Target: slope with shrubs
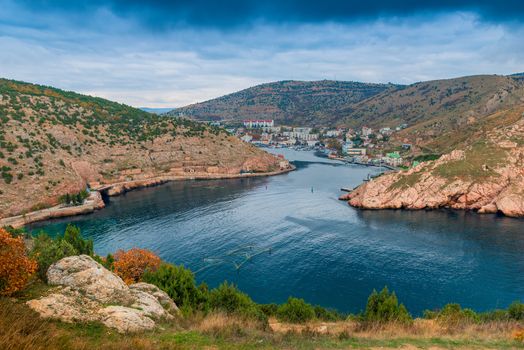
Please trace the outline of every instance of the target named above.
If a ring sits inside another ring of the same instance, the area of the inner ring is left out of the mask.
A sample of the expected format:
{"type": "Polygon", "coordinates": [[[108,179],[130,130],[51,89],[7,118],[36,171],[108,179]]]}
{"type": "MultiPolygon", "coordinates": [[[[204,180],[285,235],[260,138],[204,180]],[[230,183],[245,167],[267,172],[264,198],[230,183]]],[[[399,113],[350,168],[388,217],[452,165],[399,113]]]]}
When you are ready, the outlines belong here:
{"type": "MultiPolygon", "coordinates": [[[[451,151],[435,160],[428,160],[410,169],[394,173],[388,173],[364,184],[341,198],[348,200],[350,205],[371,209],[401,208],[412,209],[447,208],[475,210],[481,213],[499,213],[514,217],[524,217],[524,107],[516,107],[509,110],[495,113],[476,125],[463,128],[461,132],[446,135],[447,141],[460,148],[451,151]]],[[[436,140],[432,143],[445,150],[445,140],[436,140]]]]}
{"type": "Polygon", "coordinates": [[[168,173],[174,169],[196,171],[213,167],[239,173],[246,162],[261,159],[259,171],[278,169],[278,160],[264,152],[227,134],[224,130],[181,118],[162,117],[104,99],[87,96],[48,87],[8,80],[0,79],[0,218],[51,206],[61,202],[72,206],[83,201],[82,191],[88,182],[104,184],[151,177],[168,173]]]}
{"type": "MultiPolygon", "coordinates": [[[[508,309],[481,313],[451,303],[438,310],[426,311],[423,318],[413,319],[394,293],[385,288],[379,292],[373,291],[362,313],[355,315],[343,315],[292,297],[285,304],[258,304],[235,286],[226,282],[211,290],[204,285],[197,286],[192,272],[186,268],[165,263],[157,264],[158,258],[152,252],[136,249],[102,258],[92,252],[92,243],[82,238],[77,227],[69,226],[64,234],[52,239],[41,234],[37,240],[41,240],[27,253],[20,252],[22,259],[17,259],[9,274],[23,270],[15,267],[27,266],[27,259],[38,262],[40,270],[67,255],[89,254],[122,277],[133,276],[128,282],[145,281],[154,284],[167,293],[184,311],[176,320],[166,321],[157,329],[148,333],[120,335],[97,323],[67,324],[41,319],[24,304],[25,300],[37,298],[49,289],[36,275],[25,284],[17,284],[17,290],[9,289],[5,273],[0,274],[0,294],[13,296],[17,299],[0,297],[0,344],[7,349],[15,348],[38,349],[52,348],[61,349],[88,348],[120,349],[124,348],[143,349],[197,349],[209,347],[231,349],[263,349],[282,348],[297,349],[390,347],[394,348],[408,345],[418,348],[524,348],[524,303],[518,302],[511,304],[508,309]],[[44,260],[31,260],[46,255],[44,260]],[[58,254],[45,254],[50,251],[58,251],[58,254]],[[66,246],[64,250],[55,248],[66,246]]],[[[29,243],[30,236],[19,230],[1,230],[0,236],[29,243]]],[[[16,248],[17,244],[4,244],[0,248],[0,267],[9,254],[5,254],[16,248]]],[[[34,268],[24,269],[29,276],[34,268]]]]}
{"type": "Polygon", "coordinates": [[[344,109],[353,104],[385,91],[391,91],[397,89],[398,85],[323,80],[321,81],[282,81],[258,85],[247,89],[204,102],[191,105],[173,110],[169,115],[183,115],[199,120],[231,120],[254,119],[274,119],[278,124],[297,125],[334,125],[345,115],[341,113],[344,109]]]}

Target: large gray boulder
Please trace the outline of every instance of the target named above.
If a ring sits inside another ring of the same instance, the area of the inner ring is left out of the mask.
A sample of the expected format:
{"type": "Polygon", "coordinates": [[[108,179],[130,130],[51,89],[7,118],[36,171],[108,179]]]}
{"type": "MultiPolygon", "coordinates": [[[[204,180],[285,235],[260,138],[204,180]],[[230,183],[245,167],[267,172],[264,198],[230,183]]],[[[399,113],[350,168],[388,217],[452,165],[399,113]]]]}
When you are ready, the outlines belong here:
{"type": "Polygon", "coordinates": [[[43,317],[57,319],[67,322],[87,322],[98,321],[122,333],[143,331],[152,329],[156,325],[155,321],[172,318],[178,311],[177,307],[167,294],[151,284],[143,283],[127,286],[122,279],[86,255],[67,257],[50,266],[47,273],[48,284],[58,286],[50,294],[26,303],[43,317]]]}

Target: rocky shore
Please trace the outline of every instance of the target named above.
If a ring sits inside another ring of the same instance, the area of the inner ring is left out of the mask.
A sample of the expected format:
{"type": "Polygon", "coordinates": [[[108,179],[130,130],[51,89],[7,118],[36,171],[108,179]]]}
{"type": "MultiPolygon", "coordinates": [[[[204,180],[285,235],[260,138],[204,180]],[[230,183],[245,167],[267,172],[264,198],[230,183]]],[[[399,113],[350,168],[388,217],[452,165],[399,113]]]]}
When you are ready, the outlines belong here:
{"type": "Polygon", "coordinates": [[[15,228],[19,228],[31,223],[56,218],[65,217],[86,214],[105,207],[105,204],[99,191],[92,191],[87,199],[81,205],[75,206],[58,205],[53,207],[35,211],[24,214],[6,218],[0,219],[0,227],[11,226],[15,228]]]}
{"type": "MultiPolygon", "coordinates": [[[[191,172],[148,177],[141,179],[124,181],[107,184],[90,183],[92,191],[83,204],[76,206],[57,205],[50,208],[34,211],[24,214],[0,219],[0,227],[11,226],[15,228],[19,228],[32,223],[50,219],[80,215],[88,214],[105,207],[101,192],[110,196],[116,196],[135,189],[156,186],[172,181],[202,180],[243,178],[254,177],[272,176],[286,173],[295,170],[295,167],[287,161],[282,161],[280,169],[274,171],[264,172],[229,173],[207,172],[191,172]]],[[[138,172],[134,175],[141,175],[138,172]]]]}
{"type": "Polygon", "coordinates": [[[116,196],[135,189],[156,186],[172,181],[199,180],[226,179],[257,177],[272,176],[286,173],[295,170],[294,166],[286,162],[286,166],[274,171],[266,172],[242,173],[221,173],[199,172],[194,172],[183,175],[163,175],[146,179],[132,180],[102,185],[94,184],[93,189],[106,193],[109,196],[116,196]]]}
{"type": "Polygon", "coordinates": [[[478,155],[471,151],[453,151],[434,162],[424,163],[407,171],[386,174],[361,185],[351,192],[344,195],[339,199],[346,200],[351,206],[368,209],[426,209],[447,208],[477,211],[479,213],[500,213],[512,217],[524,217],[524,149],[513,144],[499,145],[496,150],[499,154],[499,160],[491,159],[484,159],[479,163],[475,165],[478,155]]]}

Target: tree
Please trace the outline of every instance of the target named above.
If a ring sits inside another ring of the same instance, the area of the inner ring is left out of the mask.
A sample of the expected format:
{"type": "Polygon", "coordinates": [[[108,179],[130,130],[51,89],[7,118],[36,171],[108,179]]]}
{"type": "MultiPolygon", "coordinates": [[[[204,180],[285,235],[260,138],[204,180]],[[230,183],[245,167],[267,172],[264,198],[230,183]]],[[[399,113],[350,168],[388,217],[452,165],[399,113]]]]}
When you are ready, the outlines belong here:
{"type": "Polygon", "coordinates": [[[54,240],[44,233],[40,233],[35,240],[34,248],[31,255],[38,263],[38,275],[43,281],[47,281],[47,276],[46,276],[48,268],[54,263],[66,257],[71,256],[78,255],[78,253],[74,247],[70,243],[65,240],[58,238],[54,240]]]}
{"type": "Polygon", "coordinates": [[[335,150],[339,153],[342,151],[342,146],[340,142],[338,140],[334,138],[330,138],[327,142],[328,149],[329,148],[335,150]]]}
{"type": "Polygon", "coordinates": [[[316,316],[315,310],[313,306],[307,303],[302,299],[297,298],[289,297],[286,303],[278,307],[277,314],[278,319],[284,321],[294,323],[303,323],[312,319],[316,316]]]}
{"type": "Polygon", "coordinates": [[[6,296],[14,293],[22,289],[37,269],[37,263],[33,260],[27,257],[23,237],[18,237],[14,238],[5,229],[0,229],[0,295],[6,296]]]}
{"type": "Polygon", "coordinates": [[[133,248],[128,251],[119,250],[115,253],[113,267],[115,273],[123,279],[126,284],[130,284],[138,282],[142,279],[143,274],[148,271],[153,272],[157,270],[161,263],[160,257],[148,250],[136,248],[133,248]]]}
{"type": "Polygon", "coordinates": [[[149,271],[145,272],[141,279],[145,282],[150,283],[155,285],[168,294],[182,311],[188,313],[192,310],[204,309],[207,301],[207,287],[204,285],[197,287],[193,273],[182,266],[177,266],[170,264],[164,263],[155,271],[149,271]]]}
{"type": "Polygon", "coordinates": [[[74,225],[68,224],[64,233],[63,239],[70,244],[76,250],[78,254],[83,254],[91,256],[94,254],[93,247],[93,240],[87,240],[83,239],[81,233],[80,228],[74,225]]]}
{"type": "Polygon", "coordinates": [[[379,294],[375,289],[368,298],[364,318],[366,321],[377,322],[391,322],[408,323],[412,321],[411,316],[403,304],[399,304],[396,296],[394,292],[390,293],[386,286],[379,294]]]}

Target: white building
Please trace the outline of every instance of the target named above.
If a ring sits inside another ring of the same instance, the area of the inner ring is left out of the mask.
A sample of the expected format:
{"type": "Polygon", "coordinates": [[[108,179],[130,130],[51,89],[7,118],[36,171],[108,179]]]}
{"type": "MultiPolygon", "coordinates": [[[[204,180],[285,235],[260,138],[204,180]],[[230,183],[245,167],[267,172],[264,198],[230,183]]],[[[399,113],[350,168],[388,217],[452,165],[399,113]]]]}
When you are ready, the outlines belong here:
{"type": "Polygon", "coordinates": [[[379,133],[383,135],[391,135],[393,132],[394,131],[390,129],[392,128],[386,127],[379,129],[379,133]]]}
{"type": "Polygon", "coordinates": [[[365,156],[366,154],[366,149],[364,148],[350,148],[346,150],[346,154],[349,156],[365,156]]]}
{"type": "Polygon", "coordinates": [[[367,137],[373,133],[373,129],[372,129],[368,127],[364,126],[363,128],[362,126],[362,136],[367,137]]]}
{"type": "Polygon", "coordinates": [[[243,123],[244,127],[249,128],[270,128],[274,127],[274,120],[244,120],[243,123]]]}
{"type": "Polygon", "coordinates": [[[246,134],[242,136],[241,139],[242,141],[247,142],[248,142],[248,143],[252,141],[253,137],[251,135],[247,134],[246,134]]]}
{"type": "Polygon", "coordinates": [[[326,137],[338,137],[342,135],[343,131],[344,130],[338,129],[334,129],[336,130],[329,130],[325,133],[326,137]]]}

